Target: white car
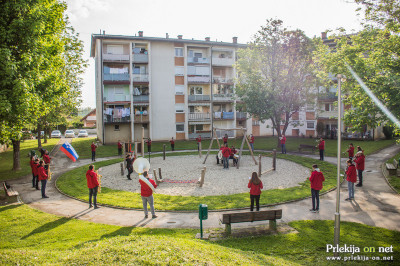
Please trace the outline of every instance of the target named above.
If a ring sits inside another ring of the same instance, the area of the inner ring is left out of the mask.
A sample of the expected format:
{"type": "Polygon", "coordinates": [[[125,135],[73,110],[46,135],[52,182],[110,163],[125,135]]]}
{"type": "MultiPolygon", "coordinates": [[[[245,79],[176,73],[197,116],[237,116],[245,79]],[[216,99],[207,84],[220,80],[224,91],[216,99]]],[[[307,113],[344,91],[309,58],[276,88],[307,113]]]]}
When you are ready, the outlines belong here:
{"type": "Polygon", "coordinates": [[[64,137],[67,138],[74,138],[75,136],[75,134],[73,130],[66,130],[64,134],[64,137]]]}
{"type": "Polygon", "coordinates": [[[85,130],[80,130],[78,136],[79,137],[88,137],[88,132],[85,130]]]}
{"type": "Polygon", "coordinates": [[[51,138],[61,138],[61,132],[58,130],[53,130],[51,133],[51,138]]]}

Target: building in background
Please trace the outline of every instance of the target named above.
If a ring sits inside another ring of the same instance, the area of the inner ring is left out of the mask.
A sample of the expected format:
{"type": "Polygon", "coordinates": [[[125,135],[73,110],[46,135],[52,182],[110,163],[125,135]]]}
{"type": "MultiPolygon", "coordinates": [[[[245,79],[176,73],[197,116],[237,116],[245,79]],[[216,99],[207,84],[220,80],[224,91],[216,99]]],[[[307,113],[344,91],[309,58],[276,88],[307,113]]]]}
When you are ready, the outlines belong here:
{"type": "Polygon", "coordinates": [[[95,108],[83,117],[80,121],[83,122],[83,126],[86,127],[96,127],[96,108],[95,108]]]}

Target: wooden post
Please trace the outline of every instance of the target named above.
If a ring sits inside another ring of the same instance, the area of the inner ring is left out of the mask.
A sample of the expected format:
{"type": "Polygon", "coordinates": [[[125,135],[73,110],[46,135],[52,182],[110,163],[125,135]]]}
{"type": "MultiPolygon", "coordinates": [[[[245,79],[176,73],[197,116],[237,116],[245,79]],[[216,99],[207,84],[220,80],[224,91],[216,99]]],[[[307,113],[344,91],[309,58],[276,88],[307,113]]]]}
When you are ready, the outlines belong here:
{"type": "Polygon", "coordinates": [[[143,158],[144,156],[144,127],[142,127],[142,131],[141,142],[142,156],[143,158]]]}
{"type": "Polygon", "coordinates": [[[273,170],[276,171],[276,149],[273,149],[273,164],[272,167],[273,165],[273,170]]]}
{"type": "Polygon", "coordinates": [[[231,224],[225,224],[225,233],[229,235],[231,234],[231,224]]]}
{"type": "Polygon", "coordinates": [[[153,173],[156,184],[157,185],[159,185],[160,182],[158,181],[156,171],[157,170],[153,169],[153,173]]]}
{"type": "Polygon", "coordinates": [[[259,165],[258,174],[259,176],[257,177],[261,178],[262,172],[261,158],[261,154],[259,154],[259,165]]]}
{"type": "Polygon", "coordinates": [[[199,144],[199,156],[201,159],[202,155],[202,146],[201,142],[197,143],[199,144]]]}
{"type": "Polygon", "coordinates": [[[277,227],[275,218],[274,220],[269,220],[269,229],[276,231],[277,227]]]}
{"type": "Polygon", "coordinates": [[[244,144],[246,137],[246,131],[243,130],[243,134],[244,133],[240,149],[239,153],[239,157],[237,161],[237,169],[239,169],[240,159],[241,161],[242,156],[242,152],[244,144]]]}
{"type": "Polygon", "coordinates": [[[214,138],[213,133],[212,135],[209,147],[205,158],[203,162],[204,165],[206,161],[210,152],[213,142],[214,138]]]}
{"type": "Polygon", "coordinates": [[[159,172],[160,181],[162,178],[161,168],[158,168],[159,172]]]}
{"type": "Polygon", "coordinates": [[[165,155],[166,151],[166,146],[167,145],[163,144],[163,159],[164,161],[166,157],[166,153],[165,155]]]}
{"type": "Polygon", "coordinates": [[[218,150],[220,147],[220,145],[217,133],[216,134],[216,129],[215,128],[213,129],[216,140],[218,145],[218,150]]]}
{"type": "Polygon", "coordinates": [[[201,172],[201,177],[199,187],[202,187],[204,183],[206,168],[207,167],[204,167],[201,172]]]}
{"type": "MultiPolygon", "coordinates": [[[[250,144],[246,136],[245,139],[248,146],[249,150],[254,162],[255,162],[255,165],[257,165],[257,162],[253,154],[253,152],[251,148],[250,144]]],[[[244,132],[245,134],[245,131],[244,132]]]]}
{"type": "Polygon", "coordinates": [[[121,170],[121,176],[125,175],[124,174],[124,163],[121,162],[120,164],[121,170]]]}

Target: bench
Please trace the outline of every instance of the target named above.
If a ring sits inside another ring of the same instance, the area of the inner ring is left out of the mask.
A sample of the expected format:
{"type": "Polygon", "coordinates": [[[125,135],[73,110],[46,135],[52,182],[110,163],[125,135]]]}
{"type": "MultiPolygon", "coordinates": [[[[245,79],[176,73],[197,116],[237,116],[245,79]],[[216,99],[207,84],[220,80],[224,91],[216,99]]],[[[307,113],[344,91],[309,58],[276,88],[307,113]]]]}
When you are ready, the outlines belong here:
{"type": "Polygon", "coordinates": [[[302,152],[302,150],[309,149],[310,149],[313,154],[314,154],[316,147],[312,145],[302,144],[300,144],[299,147],[299,152],[302,152]]]}
{"type": "Polygon", "coordinates": [[[395,160],[394,158],[393,163],[394,164],[386,163],[386,167],[390,175],[396,175],[397,173],[398,163],[396,159],[395,160]]]}
{"type": "Polygon", "coordinates": [[[269,220],[269,225],[270,229],[275,230],[276,230],[276,219],[281,219],[282,217],[282,209],[278,209],[276,210],[271,210],[251,212],[245,212],[233,213],[223,214],[222,220],[222,224],[225,224],[225,231],[227,234],[231,234],[231,224],[234,223],[250,222],[259,221],[269,220]]]}
{"type": "Polygon", "coordinates": [[[12,187],[7,184],[5,183],[7,182],[3,182],[3,186],[6,196],[9,197],[18,196],[19,194],[19,193],[11,188],[12,187]]]}

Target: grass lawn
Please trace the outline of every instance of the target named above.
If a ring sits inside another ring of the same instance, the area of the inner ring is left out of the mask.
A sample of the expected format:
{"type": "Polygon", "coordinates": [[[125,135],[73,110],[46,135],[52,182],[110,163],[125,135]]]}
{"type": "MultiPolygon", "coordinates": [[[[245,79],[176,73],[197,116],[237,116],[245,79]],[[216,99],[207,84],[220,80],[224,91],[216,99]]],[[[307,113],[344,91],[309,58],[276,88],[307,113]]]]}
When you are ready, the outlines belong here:
{"type": "MultiPolygon", "coordinates": [[[[73,138],[71,144],[79,156],[79,159],[86,159],[91,158],[91,145],[93,141],[94,143],[96,138],[73,138]]],[[[98,158],[116,156],[118,155],[117,145],[99,145],[97,149],[96,150],[96,157],[98,158]]]]}
{"type": "MultiPolygon", "coordinates": [[[[250,206],[249,193],[243,193],[230,195],[210,196],[174,196],[158,194],[154,194],[155,202],[155,208],[158,210],[197,210],[200,203],[208,204],[209,210],[239,208],[244,208],[250,206]]],[[[83,166],[72,170],[58,178],[57,185],[60,190],[67,194],[83,200],[88,201],[88,191],[87,191],[85,174],[87,170],[87,166],[83,166]]],[[[264,191],[260,199],[260,204],[265,205],[303,198],[310,196],[310,184],[308,180],[295,187],[283,189],[276,189],[264,191]]],[[[142,209],[142,203],[140,194],[131,192],[111,189],[104,187],[98,197],[98,203],[129,208],[142,209]]],[[[311,167],[314,163],[318,164],[324,174],[326,180],[322,192],[336,187],[336,166],[326,162],[297,156],[287,155],[279,155],[278,158],[288,159],[311,169],[311,167]]],[[[95,163],[97,169],[100,167],[120,162],[123,160],[121,158],[107,161],[95,163]]],[[[167,154],[170,156],[184,156],[184,154],[167,154]]],[[[131,182],[138,182],[135,179],[131,182]]]]}
{"type": "MultiPolygon", "coordinates": [[[[21,170],[17,171],[12,171],[13,163],[13,152],[12,145],[9,151],[0,153],[0,181],[4,180],[15,179],[26,175],[31,174],[31,168],[29,162],[30,158],[28,157],[28,153],[32,150],[36,150],[36,154],[41,154],[37,150],[37,140],[36,139],[32,140],[24,140],[20,145],[20,160],[21,170]]],[[[59,141],[59,139],[48,139],[46,144],[44,144],[42,139],[42,147],[50,152],[59,141]]]]}
{"type": "MultiPolygon", "coordinates": [[[[388,178],[387,178],[392,187],[400,194],[400,177],[398,177],[395,175],[389,175],[388,178]]],[[[388,163],[393,163],[393,159],[399,161],[400,157],[400,153],[399,153],[387,161],[385,162],[388,163]]]]}
{"type": "MultiPolygon", "coordinates": [[[[298,233],[255,236],[236,238],[222,238],[217,241],[206,241],[193,238],[199,230],[189,229],[156,229],[137,227],[123,227],[93,223],[51,215],[31,208],[26,205],[9,205],[0,207],[0,265],[40,265],[45,264],[68,265],[108,265],[123,264],[146,265],[302,265],[338,265],[338,263],[326,261],[326,256],[332,256],[332,252],[326,253],[326,244],[331,244],[333,240],[333,221],[297,221],[289,223],[298,233]]],[[[353,255],[376,256],[393,256],[394,262],[398,264],[400,256],[400,232],[367,226],[361,224],[341,222],[341,245],[354,245],[361,248],[361,252],[353,255]],[[389,247],[393,245],[393,253],[378,253],[378,246],[389,247]],[[363,253],[363,247],[375,247],[377,251],[373,253],[363,253]]],[[[371,261],[365,261],[360,265],[380,265],[384,262],[371,261]]],[[[350,260],[346,265],[361,264],[350,260]]],[[[350,256],[352,253],[343,253],[342,256],[350,256]]]]}

